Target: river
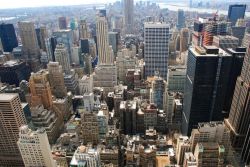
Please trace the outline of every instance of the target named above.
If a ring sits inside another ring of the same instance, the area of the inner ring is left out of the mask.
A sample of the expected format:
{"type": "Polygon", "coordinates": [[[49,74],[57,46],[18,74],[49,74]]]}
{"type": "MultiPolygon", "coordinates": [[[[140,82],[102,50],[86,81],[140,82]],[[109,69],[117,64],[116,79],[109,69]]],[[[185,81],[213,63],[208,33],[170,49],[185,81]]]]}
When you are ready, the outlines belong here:
{"type": "MultiPolygon", "coordinates": [[[[172,11],[178,11],[178,9],[181,9],[185,11],[191,11],[201,13],[215,13],[217,10],[218,9],[214,9],[198,8],[191,8],[188,6],[184,4],[180,4],[176,3],[172,4],[168,3],[158,3],[161,9],[166,8],[167,8],[172,11]]],[[[228,15],[228,11],[224,10],[218,10],[219,11],[218,14],[228,15]]],[[[246,17],[250,17],[250,12],[246,12],[245,15],[246,17]]]]}

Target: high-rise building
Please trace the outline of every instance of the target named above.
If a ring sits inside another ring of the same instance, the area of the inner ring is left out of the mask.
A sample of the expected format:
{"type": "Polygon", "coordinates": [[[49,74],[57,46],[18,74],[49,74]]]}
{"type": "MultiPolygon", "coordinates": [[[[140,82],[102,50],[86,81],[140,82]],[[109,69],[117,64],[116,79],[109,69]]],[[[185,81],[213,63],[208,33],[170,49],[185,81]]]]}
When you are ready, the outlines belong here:
{"type": "Polygon", "coordinates": [[[156,73],[155,77],[154,75],[154,81],[153,79],[151,86],[152,84],[152,89],[150,91],[150,98],[151,96],[150,101],[155,104],[156,104],[157,108],[162,109],[163,109],[164,100],[163,102],[164,97],[163,97],[166,90],[166,85],[167,87],[166,81],[162,78],[158,76],[160,75],[156,73]]]}
{"type": "Polygon", "coordinates": [[[198,123],[199,122],[218,121],[223,119],[223,115],[222,111],[223,107],[223,103],[226,97],[226,90],[229,77],[230,73],[230,66],[232,59],[232,55],[227,54],[226,52],[216,47],[212,46],[202,47],[196,46],[195,48],[191,47],[189,49],[187,67],[187,71],[186,82],[184,90],[184,104],[182,128],[182,133],[190,135],[192,128],[197,127],[198,123]]]}
{"type": "Polygon", "coordinates": [[[61,29],[67,29],[67,21],[66,17],[59,17],[58,19],[59,29],[63,30],[61,29]]]}
{"type": "Polygon", "coordinates": [[[223,145],[219,145],[219,144],[214,142],[204,143],[200,142],[202,143],[197,143],[195,150],[194,155],[197,161],[197,167],[207,167],[211,166],[216,167],[223,167],[224,165],[224,155],[225,149],[223,145]]]}
{"type": "Polygon", "coordinates": [[[225,100],[223,110],[225,114],[225,116],[223,117],[227,118],[229,114],[230,109],[232,102],[234,91],[237,79],[237,77],[239,77],[240,76],[243,64],[244,58],[246,54],[246,48],[242,47],[238,47],[234,49],[231,49],[233,48],[227,49],[227,53],[232,55],[231,71],[230,74],[228,82],[227,92],[226,97],[227,97],[225,100]]]}
{"type": "Polygon", "coordinates": [[[23,80],[29,80],[31,70],[30,72],[30,69],[28,65],[24,62],[16,60],[9,60],[11,61],[6,61],[4,64],[0,65],[0,74],[1,82],[3,83],[7,83],[11,85],[16,84],[14,85],[19,86],[19,83],[23,80]]]}
{"type": "Polygon", "coordinates": [[[246,32],[243,39],[242,44],[242,46],[248,48],[249,47],[250,39],[250,33],[248,33],[246,32]]]}
{"type": "Polygon", "coordinates": [[[128,34],[132,34],[133,32],[134,24],[133,26],[134,22],[133,24],[134,20],[133,21],[134,17],[134,0],[124,0],[124,13],[125,23],[124,21],[125,25],[125,32],[128,34]]]}
{"type": "MultiPolygon", "coordinates": [[[[127,49],[123,49],[117,53],[116,61],[117,69],[118,80],[121,81],[125,82],[127,71],[130,69],[135,69],[136,65],[137,58],[136,57],[136,53],[134,51],[127,49]]],[[[128,86],[130,86],[129,84],[128,86]]]]}
{"type": "Polygon", "coordinates": [[[195,158],[192,152],[185,152],[184,158],[183,167],[196,167],[197,165],[196,159],[195,158]]]}
{"type": "Polygon", "coordinates": [[[85,146],[82,145],[78,147],[75,152],[70,163],[70,167],[77,167],[81,166],[86,167],[84,166],[91,167],[97,167],[101,166],[100,154],[98,150],[93,148],[89,148],[85,146]]]}
{"type": "Polygon", "coordinates": [[[42,105],[45,107],[43,108],[50,109],[52,106],[52,97],[51,88],[49,83],[48,76],[49,75],[48,71],[42,70],[38,71],[40,72],[35,73],[31,73],[30,79],[29,80],[29,84],[31,96],[30,106],[35,106],[42,105]]]}
{"type": "Polygon", "coordinates": [[[0,94],[0,128],[1,126],[0,135],[0,166],[7,166],[20,167],[24,166],[23,161],[21,157],[21,155],[18,149],[17,143],[19,136],[18,131],[19,133],[19,127],[25,124],[26,124],[26,122],[25,118],[20,99],[19,98],[18,94],[13,94],[7,93],[9,94],[0,94]]]}
{"type": "Polygon", "coordinates": [[[119,36],[118,32],[110,32],[108,33],[109,39],[109,45],[111,45],[114,53],[117,53],[118,49],[118,44],[119,36]]]}
{"type": "Polygon", "coordinates": [[[220,144],[224,146],[225,148],[225,155],[227,156],[229,152],[230,144],[230,132],[229,130],[224,123],[225,122],[219,121],[217,122],[210,122],[198,123],[198,127],[197,129],[193,129],[190,138],[190,144],[191,150],[193,153],[198,142],[215,142],[220,144]]]}
{"type": "Polygon", "coordinates": [[[192,4],[192,0],[189,0],[189,7],[192,8],[193,2],[192,4]]]}
{"type": "Polygon", "coordinates": [[[112,65],[114,62],[114,57],[112,57],[112,55],[110,51],[109,43],[108,32],[108,24],[106,18],[107,17],[97,17],[97,21],[96,30],[97,36],[98,54],[98,64],[103,65],[112,65]]]}
{"type": "Polygon", "coordinates": [[[89,47],[90,43],[89,45],[89,40],[85,38],[86,39],[80,39],[80,43],[79,41],[80,45],[79,43],[81,49],[81,53],[88,54],[86,53],[90,53],[90,45],[89,47]]]}
{"type": "Polygon", "coordinates": [[[228,23],[223,21],[212,21],[208,22],[205,26],[204,33],[203,45],[212,45],[213,43],[213,37],[217,35],[226,35],[227,33],[227,31],[228,23]]]}
{"type": "Polygon", "coordinates": [[[34,23],[32,22],[18,22],[18,26],[21,39],[23,48],[22,46],[23,53],[25,58],[29,60],[35,59],[39,59],[39,54],[40,54],[38,42],[36,33],[34,23]]]}
{"type": "Polygon", "coordinates": [[[186,79],[186,67],[184,66],[169,66],[168,68],[167,85],[167,89],[168,91],[179,92],[184,92],[184,88],[186,79]]]}
{"type": "Polygon", "coordinates": [[[250,116],[249,112],[250,108],[249,102],[250,104],[250,72],[249,74],[250,66],[250,50],[249,47],[246,55],[247,56],[245,56],[242,69],[241,74],[237,79],[235,88],[231,107],[229,115],[229,118],[225,120],[225,122],[229,128],[231,132],[231,138],[232,146],[237,149],[237,148],[241,148],[244,142],[250,122],[250,116]]]}
{"type": "Polygon", "coordinates": [[[33,128],[37,129],[44,128],[46,131],[48,137],[49,143],[53,144],[53,142],[54,144],[60,135],[64,124],[63,121],[63,115],[62,111],[54,108],[54,111],[47,109],[44,108],[43,105],[37,105],[39,106],[31,107],[31,112],[32,122],[33,128]]]}
{"type": "Polygon", "coordinates": [[[99,16],[102,17],[106,17],[107,15],[106,9],[100,9],[99,12],[99,16]]]}
{"type": "Polygon", "coordinates": [[[179,8],[177,15],[177,27],[179,30],[185,27],[185,19],[184,10],[180,9],[179,8]]]}
{"type": "Polygon", "coordinates": [[[238,19],[238,22],[237,20],[236,25],[231,27],[232,32],[232,36],[233,36],[239,39],[239,46],[241,46],[243,38],[244,38],[246,28],[246,24],[244,19],[238,19]]]}
{"type": "Polygon", "coordinates": [[[134,101],[121,101],[119,110],[121,123],[120,124],[121,132],[122,130],[123,134],[136,134],[136,102],[134,101]]]}
{"type": "Polygon", "coordinates": [[[48,56],[49,61],[55,61],[55,56],[54,54],[57,43],[56,37],[52,36],[54,37],[47,38],[45,41],[46,49],[48,56]]]}
{"type": "Polygon", "coordinates": [[[144,44],[145,42],[144,48],[145,68],[145,75],[146,77],[150,76],[154,76],[156,70],[159,72],[161,77],[167,79],[168,56],[169,44],[169,28],[168,24],[164,23],[152,23],[146,22],[144,25],[144,44]]]}
{"type": "Polygon", "coordinates": [[[49,80],[51,87],[52,94],[57,98],[62,98],[66,96],[67,94],[67,90],[65,86],[63,73],[62,66],[57,62],[49,62],[47,66],[48,66],[49,76],[49,80]]]}
{"type": "Polygon", "coordinates": [[[48,37],[48,35],[47,30],[45,26],[38,28],[35,29],[37,37],[38,43],[38,44],[41,50],[42,49],[44,51],[46,51],[45,39],[49,38],[48,37]]]}
{"type": "Polygon", "coordinates": [[[63,29],[65,30],[61,30],[54,32],[53,31],[53,36],[55,36],[57,43],[58,44],[63,43],[68,52],[68,57],[71,64],[72,62],[72,50],[74,38],[73,31],[69,29],[63,29]]]}
{"type": "Polygon", "coordinates": [[[100,110],[99,112],[98,110],[97,119],[98,123],[99,137],[101,139],[105,139],[106,134],[108,131],[108,119],[106,115],[105,116],[104,111],[100,110]]]}
{"type": "Polygon", "coordinates": [[[81,39],[85,39],[89,37],[88,32],[88,28],[86,20],[80,20],[79,28],[80,38],[81,39]]]}
{"type": "Polygon", "coordinates": [[[117,72],[116,67],[114,64],[114,56],[112,51],[112,47],[109,46],[108,31],[108,24],[106,18],[107,17],[97,17],[97,30],[96,28],[97,34],[98,56],[98,65],[96,69],[95,68],[94,83],[94,87],[102,87],[104,88],[104,92],[107,93],[111,91],[113,91],[115,85],[117,85],[117,72]]]}
{"type": "Polygon", "coordinates": [[[176,154],[177,164],[180,165],[182,165],[184,161],[185,155],[186,152],[190,152],[191,151],[191,147],[190,143],[191,144],[188,137],[186,136],[181,136],[177,139],[176,154]]]}
{"type": "Polygon", "coordinates": [[[150,104],[148,105],[144,108],[143,109],[142,111],[144,112],[144,129],[146,130],[150,128],[153,128],[157,126],[157,115],[158,109],[156,105],[154,104],[150,104]]]}
{"type": "Polygon", "coordinates": [[[69,74],[64,75],[64,82],[68,92],[71,92],[73,94],[78,94],[79,92],[78,77],[78,76],[75,70],[71,70],[69,74]]]}
{"type": "Polygon", "coordinates": [[[60,44],[57,44],[55,51],[55,60],[61,65],[64,72],[64,73],[68,74],[70,71],[70,64],[68,52],[64,44],[62,43],[58,43],[60,44]]]}
{"type": "Polygon", "coordinates": [[[219,36],[214,36],[213,39],[213,45],[226,51],[227,51],[228,48],[231,48],[236,49],[239,45],[239,39],[233,36],[225,35],[227,36],[217,35],[219,36]]]}
{"type": "Polygon", "coordinates": [[[56,164],[52,157],[52,155],[47,135],[45,129],[38,129],[37,131],[33,131],[29,129],[27,125],[24,125],[20,127],[19,138],[17,142],[23,161],[26,167],[35,166],[43,166],[56,167],[56,164]]]}
{"type": "Polygon", "coordinates": [[[0,24],[0,36],[1,42],[3,49],[4,52],[12,52],[13,48],[17,47],[18,45],[18,43],[15,31],[13,24],[6,24],[2,23],[4,24],[0,24]]]}
{"type": "Polygon", "coordinates": [[[84,143],[87,144],[89,142],[93,143],[94,144],[98,144],[99,140],[99,126],[97,116],[95,113],[91,112],[84,112],[86,113],[82,113],[81,118],[81,133],[80,138],[82,138],[84,143]]]}
{"type": "Polygon", "coordinates": [[[248,131],[246,136],[244,144],[242,150],[241,156],[243,161],[244,161],[245,165],[250,165],[250,150],[249,152],[250,148],[250,124],[248,130],[248,131]]]}
{"type": "Polygon", "coordinates": [[[231,5],[229,6],[228,15],[228,19],[231,23],[232,21],[232,25],[235,25],[238,19],[242,19],[240,18],[244,19],[245,15],[246,7],[246,5],[240,4],[233,4],[235,5],[231,5]]]}
{"type": "Polygon", "coordinates": [[[189,29],[187,28],[183,28],[182,30],[181,28],[180,37],[180,52],[184,52],[188,50],[189,40],[189,35],[190,37],[189,33],[189,29]]]}
{"type": "Polygon", "coordinates": [[[199,21],[195,21],[194,24],[194,29],[192,33],[192,45],[195,46],[202,46],[203,40],[203,32],[205,28],[205,23],[199,21]]]}

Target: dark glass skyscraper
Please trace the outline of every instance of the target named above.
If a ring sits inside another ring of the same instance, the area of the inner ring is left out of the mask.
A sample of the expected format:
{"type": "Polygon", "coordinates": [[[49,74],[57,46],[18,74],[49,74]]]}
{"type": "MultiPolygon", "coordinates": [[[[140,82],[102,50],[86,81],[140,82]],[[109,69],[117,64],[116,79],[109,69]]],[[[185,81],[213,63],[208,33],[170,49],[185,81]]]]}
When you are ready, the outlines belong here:
{"type": "Polygon", "coordinates": [[[182,10],[178,10],[177,23],[177,27],[180,31],[180,29],[185,27],[185,20],[184,11],[182,10]]]}
{"type": "Polygon", "coordinates": [[[231,23],[232,21],[232,26],[233,24],[234,26],[239,18],[244,18],[245,15],[246,5],[234,4],[236,5],[231,5],[229,6],[228,15],[228,19],[231,23]]]}
{"type": "Polygon", "coordinates": [[[223,117],[227,118],[229,114],[230,109],[233,97],[235,87],[236,83],[237,77],[240,76],[244,59],[246,52],[246,48],[242,47],[239,47],[235,49],[229,48],[231,49],[227,49],[227,52],[232,55],[232,60],[231,67],[230,71],[231,70],[228,82],[227,92],[225,100],[223,109],[225,113],[225,116],[223,117]]]}
{"type": "Polygon", "coordinates": [[[7,52],[12,52],[13,48],[17,47],[18,45],[18,43],[15,31],[13,24],[6,24],[2,23],[4,24],[0,24],[0,36],[3,48],[4,51],[7,52]]]}
{"type": "Polygon", "coordinates": [[[189,49],[187,67],[187,71],[186,82],[184,92],[184,106],[182,128],[182,132],[187,135],[190,135],[192,128],[197,127],[198,123],[203,122],[216,121],[223,120],[223,115],[222,111],[223,107],[223,103],[226,96],[227,85],[230,73],[230,65],[232,60],[232,56],[228,54],[224,51],[216,47],[212,46],[208,46],[204,48],[196,46],[195,48],[191,47],[189,49]]]}

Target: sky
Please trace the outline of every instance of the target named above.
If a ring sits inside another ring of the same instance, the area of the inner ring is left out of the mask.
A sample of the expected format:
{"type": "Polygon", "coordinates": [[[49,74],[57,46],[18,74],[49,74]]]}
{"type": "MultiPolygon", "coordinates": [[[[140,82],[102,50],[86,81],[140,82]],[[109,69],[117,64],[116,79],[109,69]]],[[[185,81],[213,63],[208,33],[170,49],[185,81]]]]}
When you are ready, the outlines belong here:
{"type": "Polygon", "coordinates": [[[111,2],[115,2],[117,0],[0,0],[0,9],[13,8],[31,7],[51,6],[56,6],[73,5],[88,4],[105,3],[111,2]]]}

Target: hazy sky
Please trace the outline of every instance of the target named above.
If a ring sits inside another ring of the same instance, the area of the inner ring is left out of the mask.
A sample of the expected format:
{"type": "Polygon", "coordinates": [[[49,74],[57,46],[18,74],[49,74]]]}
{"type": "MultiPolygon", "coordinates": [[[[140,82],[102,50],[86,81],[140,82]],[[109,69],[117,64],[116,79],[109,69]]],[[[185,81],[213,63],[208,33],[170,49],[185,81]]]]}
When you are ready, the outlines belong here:
{"type": "Polygon", "coordinates": [[[2,9],[9,8],[13,8],[30,7],[48,6],[55,6],[72,5],[86,4],[101,3],[114,2],[117,0],[0,0],[0,8],[2,9]]]}

